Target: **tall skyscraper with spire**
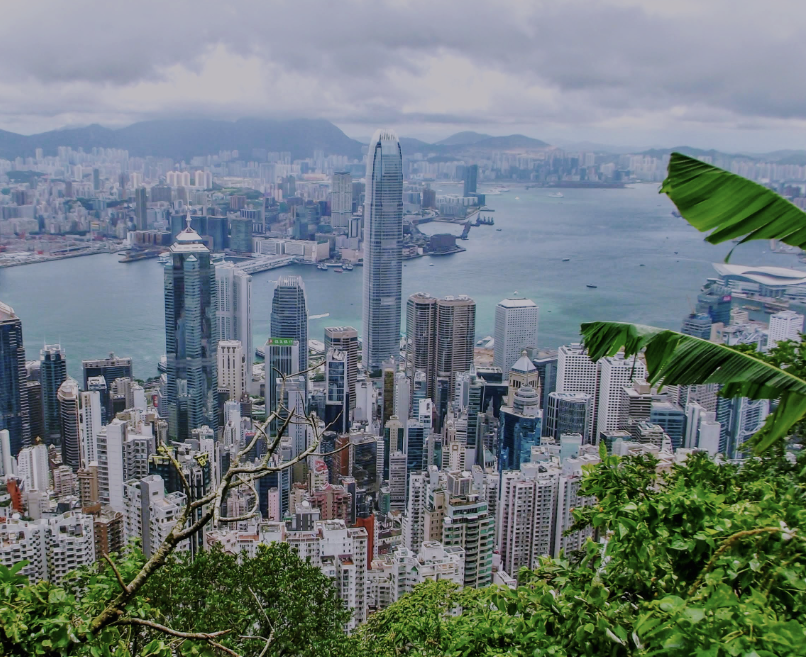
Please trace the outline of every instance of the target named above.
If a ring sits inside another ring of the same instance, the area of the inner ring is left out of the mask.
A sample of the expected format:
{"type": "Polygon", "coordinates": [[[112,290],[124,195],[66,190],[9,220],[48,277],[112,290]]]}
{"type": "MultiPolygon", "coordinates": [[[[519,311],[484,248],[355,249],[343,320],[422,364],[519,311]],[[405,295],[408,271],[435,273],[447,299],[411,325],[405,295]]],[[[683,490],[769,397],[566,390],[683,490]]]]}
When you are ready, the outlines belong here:
{"type": "Polygon", "coordinates": [[[362,357],[365,369],[372,372],[380,369],[384,360],[399,355],[402,277],[402,194],[403,180],[401,147],[396,134],[389,130],[377,130],[370,143],[367,157],[366,192],[364,209],[363,278],[363,334],[362,357]]]}
{"type": "Polygon", "coordinates": [[[192,430],[206,425],[216,432],[218,425],[217,392],[217,350],[218,338],[215,267],[211,260],[211,254],[198,233],[191,228],[191,218],[188,212],[185,229],[179,233],[163,262],[164,267],[167,373],[167,404],[169,411],[169,435],[175,440],[187,440],[192,430]]]}
{"type": "Polygon", "coordinates": [[[10,306],[0,303],[0,431],[8,429],[9,435],[10,455],[16,456],[22,448],[31,444],[26,385],[26,372],[21,320],[10,306]]]}
{"type": "Polygon", "coordinates": [[[273,296],[271,315],[271,338],[286,338],[299,340],[299,354],[298,369],[290,373],[304,372],[308,367],[308,320],[305,289],[301,276],[281,276],[276,285],[273,296]]]}

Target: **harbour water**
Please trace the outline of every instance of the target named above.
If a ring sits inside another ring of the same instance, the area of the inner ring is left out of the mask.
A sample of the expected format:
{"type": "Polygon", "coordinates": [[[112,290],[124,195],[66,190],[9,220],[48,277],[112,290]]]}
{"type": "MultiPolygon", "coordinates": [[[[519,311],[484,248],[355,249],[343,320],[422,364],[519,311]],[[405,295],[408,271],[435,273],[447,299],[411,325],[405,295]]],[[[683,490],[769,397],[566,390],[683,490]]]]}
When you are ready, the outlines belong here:
{"type": "MultiPolygon", "coordinates": [[[[580,323],[593,320],[630,321],[678,329],[684,315],[689,312],[705,279],[715,275],[712,263],[722,261],[733,244],[712,246],[682,219],[672,216],[673,204],[657,192],[658,184],[642,184],[623,189],[563,189],[563,198],[554,197],[551,190],[512,185],[509,192],[487,198],[494,211],[495,225],[472,228],[465,253],[405,261],[403,272],[404,313],[406,296],[421,290],[435,295],[468,294],[477,302],[477,339],[493,333],[495,305],[504,297],[516,294],[532,298],[540,307],[540,346],[553,347],[578,339],[580,323]]],[[[43,343],[60,342],[66,351],[70,375],[80,378],[80,360],[105,356],[109,351],[132,357],[137,378],[155,376],[158,358],[164,351],[163,271],[157,259],[121,264],[117,255],[105,254],[0,270],[0,300],[12,306],[21,318],[28,359],[36,358],[43,343]]],[[[349,325],[361,328],[362,268],[337,273],[299,265],[266,272],[253,276],[253,342],[260,346],[268,336],[273,283],[280,275],[299,274],[305,280],[309,315],[328,315],[310,320],[309,337],[322,340],[324,326],[349,325]]],[[[767,240],[739,246],[730,261],[739,264],[799,267],[796,256],[771,253],[767,240]]],[[[461,232],[461,226],[433,222],[420,227],[426,233],[461,232]]],[[[455,193],[455,185],[435,185],[446,193],[455,193]]]]}

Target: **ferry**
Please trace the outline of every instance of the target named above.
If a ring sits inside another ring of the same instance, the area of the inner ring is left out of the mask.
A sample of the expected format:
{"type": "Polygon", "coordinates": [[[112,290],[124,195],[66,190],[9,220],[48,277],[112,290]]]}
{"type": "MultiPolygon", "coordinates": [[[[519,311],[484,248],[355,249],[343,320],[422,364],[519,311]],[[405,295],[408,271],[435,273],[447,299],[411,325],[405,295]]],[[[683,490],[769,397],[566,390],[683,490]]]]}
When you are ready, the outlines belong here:
{"type": "Polygon", "coordinates": [[[570,260],[570,258],[564,258],[563,257],[562,262],[569,262],[570,260]]]}
{"type": "Polygon", "coordinates": [[[320,263],[317,267],[317,269],[324,271],[327,271],[328,269],[327,265],[323,263],[320,263]]]}
{"type": "Polygon", "coordinates": [[[562,198],[565,196],[560,192],[556,192],[548,195],[549,197],[554,198],[562,198]]]}
{"type": "Polygon", "coordinates": [[[599,286],[591,284],[587,284],[586,287],[588,288],[595,289],[599,286]]]}

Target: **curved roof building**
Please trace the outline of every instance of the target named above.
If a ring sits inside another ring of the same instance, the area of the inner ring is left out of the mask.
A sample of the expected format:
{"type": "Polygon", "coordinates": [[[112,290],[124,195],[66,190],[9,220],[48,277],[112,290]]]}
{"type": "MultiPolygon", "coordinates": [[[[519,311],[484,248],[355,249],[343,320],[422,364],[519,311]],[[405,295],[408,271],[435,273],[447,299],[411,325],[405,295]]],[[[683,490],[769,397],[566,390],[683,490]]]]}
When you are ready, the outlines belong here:
{"type": "Polygon", "coordinates": [[[794,269],[768,266],[755,267],[722,263],[714,263],[714,268],[726,284],[735,291],[753,292],[770,297],[787,296],[802,297],[806,296],[806,272],[794,269]]]}

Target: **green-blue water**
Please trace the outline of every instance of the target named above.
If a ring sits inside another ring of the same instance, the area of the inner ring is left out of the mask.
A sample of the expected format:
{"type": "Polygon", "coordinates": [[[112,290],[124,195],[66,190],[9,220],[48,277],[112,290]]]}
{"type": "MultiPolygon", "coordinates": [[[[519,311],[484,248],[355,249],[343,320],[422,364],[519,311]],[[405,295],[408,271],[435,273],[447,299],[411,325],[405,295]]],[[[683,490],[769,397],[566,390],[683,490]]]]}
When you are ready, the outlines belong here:
{"type": "MultiPolygon", "coordinates": [[[[540,307],[540,346],[554,347],[577,339],[580,322],[599,319],[631,321],[678,329],[706,278],[716,276],[711,263],[723,260],[731,245],[711,246],[685,221],[670,214],[674,207],[652,184],[619,190],[563,189],[564,198],[551,198],[547,190],[514,185],[510,192],[488,198],[489,206],[495,208],[495,227],[472,228],[469,241],[461,242],[468,252],[450,256],[406,261],[403,277],[404,299],[417,290],[437,295],[468,294],[477,301],[477,338],[493,334],[495,303],[514,292],[534,299],[540,307]]],[[[102,357],[111,351],[134,358],[135,373],[140,379],[156,374],[156,364],[164,349],[163,273],[157,259],[119,265],[116,255],[99,255],[0,270],[0,300],[11,305],[22,319],[28,358],[36,358],[43,342],[60,342],[66,351],[70,374],[78,379],[81,359],[102,357]]],[[[324,326],[351,325],[360,328],[362,269],[337,274],[306,266],[294,266],[253,276],[253,342],[259,346],[268,336],[272,283],[281,274],[301,274],[305,282],[310,316],[329,313],[329,317],[310,320],[309,336],[321,340],[324,326]]],[[[772,254],[766,241],[740,246],[730,260],[736,264],[798,266],[796,257],[772,254]]],[[[436,223],[423,226],[423,232],[459,232],[455,226],[436,223]]],[[[445,193],[454,193],[455,186],[444,186],[445,193]]]]}

